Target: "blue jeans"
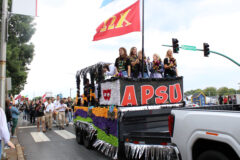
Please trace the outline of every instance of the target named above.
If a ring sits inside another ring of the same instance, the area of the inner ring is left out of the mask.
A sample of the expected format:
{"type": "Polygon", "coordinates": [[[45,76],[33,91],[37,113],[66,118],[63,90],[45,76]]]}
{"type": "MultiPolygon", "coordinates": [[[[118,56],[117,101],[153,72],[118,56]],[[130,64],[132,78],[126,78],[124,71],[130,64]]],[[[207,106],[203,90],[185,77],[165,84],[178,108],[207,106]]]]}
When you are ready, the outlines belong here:
{"type": "Polygon", "coordinates": [[[121,77],[128,77],[128,75],[127,71],[121,71],[120,74],[121,77]]]}
{"type": "Polygon", "coordinates": [[[123,71],[121,72],[122,76],[123,77],[128,77],[128,75],[127,71],[123,71]]]}
{"type": "Polygon", "coordinates": [[[0,160],[1,160],[1,158],[2,146],[1,139],[0,141],[0,160]]]}
{"type": "Polygon", "coordinates": [[[72,122],[72,112],[68,112],[69,115],[68,116],[69,122],[72,122]]]}
{"type": "MultiPolygon", "coordinates": [[[[144,71],[143,78],[149,78],[148,74],[145,72],[144,71]]],[[[139,78],[142,78],[142,73],[140,71],[139,76],[139,78]]]]}

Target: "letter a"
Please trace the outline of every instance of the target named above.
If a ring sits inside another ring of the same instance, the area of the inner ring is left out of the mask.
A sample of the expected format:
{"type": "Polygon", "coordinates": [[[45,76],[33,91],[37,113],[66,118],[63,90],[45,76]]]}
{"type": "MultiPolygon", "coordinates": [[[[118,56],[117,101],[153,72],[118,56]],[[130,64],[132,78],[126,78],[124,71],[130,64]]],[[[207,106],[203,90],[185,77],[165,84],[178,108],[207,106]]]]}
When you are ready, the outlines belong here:
{"type": "Polygon", "coordinates": [[[127,86],[126,85],[125,90],[122,101],[121,106],[126,106],[130,105],[134,106],[137,105],[137,101],[135,91],[135,89],[133,85],[131,86],[127,86]]]}

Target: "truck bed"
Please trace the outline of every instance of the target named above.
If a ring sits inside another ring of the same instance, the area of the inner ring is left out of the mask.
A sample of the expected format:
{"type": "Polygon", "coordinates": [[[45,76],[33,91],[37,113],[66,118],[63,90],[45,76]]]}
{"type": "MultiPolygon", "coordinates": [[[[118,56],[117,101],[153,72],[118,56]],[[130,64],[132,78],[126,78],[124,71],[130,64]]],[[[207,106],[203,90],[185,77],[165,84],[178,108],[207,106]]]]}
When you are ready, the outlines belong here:
{"type": "Polygon", "coordinates": [[[135,108],[140,110],[134,110],[136,109],[132,108],[128,111],[127,109],[120,109],[119,113],[118,130],[119,146],[119,150],[118,155],[119,159],[126,159],[126,157],[124,157],[125,153],[125,143],[130,143],[138,145],[139,144],[150,145],[148,146],[166,144],[171,142],[171,138],[168,129],[168,117],[171,113],[172,108],[177,108],[182,107],[182,104],[168,104],[170,105],[155,106],[151,106],[139,107],[135,108]]]}
{"type": "Polygon", "coordinates": [[[170,142],[170,137],[168,129],[168,117],[170,114],[172,109],[180,106],[173,105],[175,106],[173,106],[169,105],[168,107],[161,107],[153,109],[153,108],[145,110],[133,111],[126,112],[122,113],[122,115],[119,122],[119,140],[124,142],[127,139],[132,142],[135,141],[141,141],[141,143],[148,144],[158,144],[163,143],[170,142]]]}

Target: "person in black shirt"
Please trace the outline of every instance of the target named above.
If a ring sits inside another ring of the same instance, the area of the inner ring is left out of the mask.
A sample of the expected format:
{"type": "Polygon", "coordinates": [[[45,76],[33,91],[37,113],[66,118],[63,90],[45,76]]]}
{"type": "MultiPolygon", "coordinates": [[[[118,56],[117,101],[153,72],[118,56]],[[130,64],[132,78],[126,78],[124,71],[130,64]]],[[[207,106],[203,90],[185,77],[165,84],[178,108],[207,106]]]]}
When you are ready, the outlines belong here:
{"type": "Polygon", "coordinates": [[[69,123],[72,122],[72,117],[73,109],[72,105],[73,107],[73,103],[70,96],[69,98],[68,96],[68,99],[66,103],[68,108],[69,108],[68,113],[68,119],[69,123]]]}
{"type": "Polygon", "coordinates": [[[119,56],[116,60],[115,62],[115,66],[117,71],[116,72],[119,77],[130,77],[131,73],[131,65],[130,60],[127,55],[127,52],[125,48],[121,47],[120,49],[119,47],[119,56]]]}
{"type": "Polygon", "coordinates": [[[31,101],[30,106],[29,104],[29,108],[30,122],[31,124],[35,124],[35,101],[31,101]]]}
{"type": "Polygon", "coordinates": [[[38,131],[40,131],[40,128],[39,127],[41,122],[42,126],[42,131],[45,132],[46,132],[45,125],[45,118],[44,114],[45,106],[42,102],[41,99],[37,105],[36,110],[37,124],[38,131]]]}
{"type": "Polygon", "coordinates": [[[220,95],[218,99],[219,100],[219,104],[223,104],[223,97],[220,95]]]}
{"type": "Polygon", "coordinates": [[[232,98],[229,94],[228,99],[229,104],[232,104],[232,98]]]}
{"type": "Polygon", "coordinates": [[[169,49],[167,52],[166,57],[164,60],[164,70],[165,68],[164,76],[167,78],[175,78],[177,75],[178,77],[177,72],[177,65],[176,60],[173,56],[172,54],[172,50],[169,49]]]}
{"type": "Polygon", "coordinates": [[[139,60],[137,56],[137,49],[136,47],[132,47],[130,51],[130,55],[131,69],[131,77],[136,78],[138,78],[139,74],[138,68],[139,60]]]}
{"type": "Polygon", "coordinates": [[[149,76],[148,71],[149,73],[147,61],[145,55],[143,59],[142,57],[142,51],[139,51],[138,54],[138,58],[139,62],[138,67],[139,67],[138,70],[139,74],[139,78],[142,78],[142,68],[143,70],[142,62],[142,58],[144,61],[144,71],[143,78],[149,78],[149,76]]]}

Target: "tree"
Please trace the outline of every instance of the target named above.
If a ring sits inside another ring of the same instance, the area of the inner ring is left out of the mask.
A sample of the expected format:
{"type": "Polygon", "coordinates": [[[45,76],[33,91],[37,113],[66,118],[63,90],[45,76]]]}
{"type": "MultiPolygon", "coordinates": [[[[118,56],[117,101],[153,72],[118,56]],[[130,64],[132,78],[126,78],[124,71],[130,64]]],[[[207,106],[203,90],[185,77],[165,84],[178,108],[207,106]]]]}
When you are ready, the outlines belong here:
{"type": "MultiPolygon", "coordinates": [[[[34,53],[34,45],[31,43],[29,43],[33,34],[35,33],[35,27],[34,29],[35,24],[33,22],[34,19],[32,17],[19,15],[15,15],[10,18],[10,20],[8,26],[8,38],[7,53],[6,72],[6,76],[12,78],[12,89],[11,93],[14,95],[19,94],[24,88],[25,83],[26,85],[26,81],[29,69],[28,66],[32,62],[34,53]]],[[[9,6],[12,6],[11,5],[11,1],[9,1],[9,6]]],[[[2,6],[2,2],[1,0],[0,5],[1,6],[2,6]]],[[[2,9],[0,6],[0,14],[2,9]]],[[[10,11],[10,7],[9,8],[10,11]]]]}
{"type": "Polygon", "coordinates": [[[203,90],[203,91],[206,96],[216,96],[217,94],[217,89],[214,87],[208,87],[203,90]]]}
{"type": "Polygon", "coordinates": [[[240,94],[240,88],[238,91],[237,89],[237,94],[240,94]]]}
{"type": "Polygon", "coordinates": [[[188,96],[192,95],[196,93],[202,92],[202,90],[200,89],[194,89],[196,90],[191,90],[184,93],[187,97],[188,96]]]}
{"type": "Polygon", "coordinates": [[[226,87],[222,87],[217,90],[217,91],[219,95],[228,95],[229,93],[228,92],[228,88],[226,87]]]}
{"type": "Polygon", "coordinates": [[[193,94],[194,92],[194,90],[189,90],[191,91],[186,91],[184,94],[185,96],[189,96],[193,94]]]}
{"type": "Polygon", "coordinates": [[[193,95],[195,93],[204,92],[205,95],[208,96],[226,95],[233,95],[237,93],[238,94],[240,94],[240,89],[238,90],[231,88],[230,89],[226,87],[222,87],[218,89],[217,89],[214,87],[208,87],[203,90],[199,89],[187,91],[184,93],[186,96],[193,95]]]}
{"type": "Polygon", "coordinates": [[[236,90],[232,88],[231,88],[229,89],[228,90],[228,94],[231,95],[236,94],[236,90]]]}
{"type": "Polygon", "coordinates": [[[193,94],[203,92],[203,90],[201,89],[196,89],[196,91],[195,89],[193,94]]]}

